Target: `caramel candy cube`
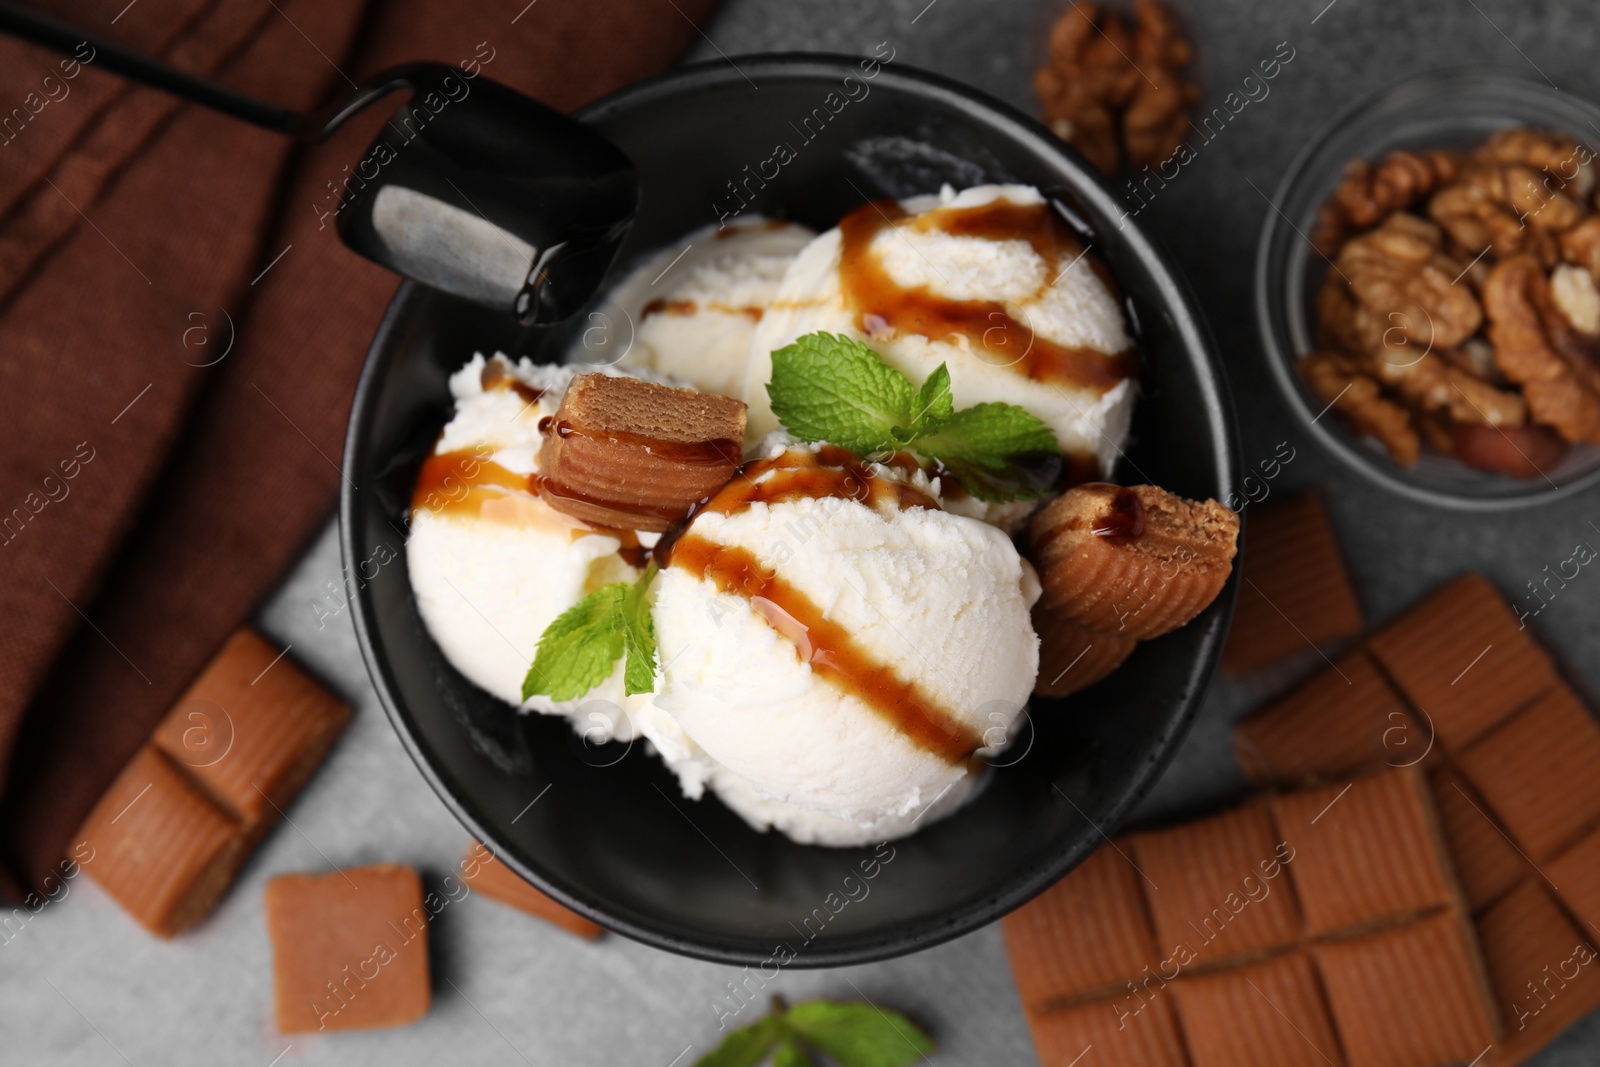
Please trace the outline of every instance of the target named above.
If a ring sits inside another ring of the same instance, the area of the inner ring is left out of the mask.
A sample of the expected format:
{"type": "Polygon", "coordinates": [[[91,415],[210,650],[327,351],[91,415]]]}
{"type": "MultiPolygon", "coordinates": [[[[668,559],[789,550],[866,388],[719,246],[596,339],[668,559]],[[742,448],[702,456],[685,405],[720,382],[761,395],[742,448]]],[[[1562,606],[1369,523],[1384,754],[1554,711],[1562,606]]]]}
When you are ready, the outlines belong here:
{"type": "Polygon", "coordinates": [[[412,868],[394,864],[381,864],[318,875],[292,874],[275,877],[265,888],[266,925],[273,952],[276,1025],[282,1033],[398,1027],[422,1017],[429,1008],[428,921],[420,879],[412,868]]]}
{"type": "Polygon", "coordinates": [[[1214,501],[1192,502],[1153,485],[1120,487],[1095,482],[1070,489],[1033,516],[1028,533],[1043,589],[1040,606],[1091,629],[1143,640],[1164,634],[1189,622],[1215,599],[1231,572],[1239,527],[1238,515],[1214,501]]]}
{"type": "Polygon", "coordinates": [[[1409,924],[1360,937],[1322,942],[1311,947],[1349,1067],[1424,1067],[1473,1062],[1497,1039],[1497,1019],[1480,959],[1463,918],[1455,911],[1443,911],[1409,924]]]}
{"type": "Polygon", "coordinates": [[[1497,898],[1532,870],[1491,814],[1488,803],[1453,768],[1442,766],[1431,772],[1430,783],[1445,842],[1469,906],[1476,911],[1497,898]]]}
{"type": "Polygon", "coordinates": [[[1115,847],[1106,844],[1047,891],[1005,917],[1002,925],[1016,983],[1025,1009],[1033,1014],[1077,1000],[1094,990],[1111,989],[1121,996],[1128,981],[1143,982],[1165,954],[1159,952],[1141,888],[1142,879],[1125,854],[1129,845],[1122,841],[1115,847]]]}
{"type": "Polygon", "coordinates": [[[1114,1001],[1096,1001],[1028,1018],[1041,1067],[1155,1067],[1187,1067],[1188,1061],[1175,1016],[1170,994],[1163,992],[1150,996],[1127,995],[1114,1001]]]}
{"type": "Polygon", "coordinates": [[[1132,857],[1149,881],[1147,896],[1163,957],[1184,968],[1294,943],[1299,936],[1303,923],[1288,878],[1283,876],[1284,860],[1292,854],[1274,827],[1266,803],[1254,803],[1236,810],[1173,828],[1130,835],[1132,857]]]}
{"type": "Polygon", "coordinates": [[[1341,1067],[1343,1058],[1310,956],[1298,950],[1254,965],[1178,980],[1171,985],[1193,1067],[1341,1067]]]}
{"type": "Polygon", "coordinates": [[[1596,958],[1593,933],[1579,928],[1562,912],[1541,878],[1526,879],[1478,918],[1477,927],[1507,1037],[1486,1060],[1495,1065],[1518,1064],[1548,1043],[1567,1026],[1600,1005],[1600,959],[1596,958]]]}
{"type": "Polygon", "coordinates": [[[1293,860],[1287,864],[1310,937],[1322,936],[1456,902],[1457,895],[1422,772],[1414,767],[1381,772],[1349,782],[1275,797],[1271,805],[1278,829],[1293,849],[1293,860]]]}
{"type": "Polygon", "coordinates": [[[1362,615],[1337,540],[1319,493],[1311,492],[1250,510],[1248,548],[1242,560],[1239,594],[1230,635],[1223,656],[1223,669],[1230,675],[1244,674],[1299,653],[1355,635],[1363,628],[1362,615]]]}
{"type": "Polygon", "coordinates": [[[253,630],[246,627],[233,635],[157,728],[151,740],[252,831],[263,831],[313,774],[349,720],[350,709],[253,630]]]}
{"type": "Polygon", "coordinates": [[[1559,896],[1582,925],[1587,937],[1600,937],[1600,828],[1587,834],[1544,866],[1544,872],[1559,889],[1559,896]]]}
{"type": "Polygon", "coordinates": [[[1323,670],[1273,705],[1244,719],[1235,729],[1235,756],[1248,777],[1258,784],[1299,782],[1320,777],[1329,778],[1384,764],[1399,766],[1422,762],[1433,741],[1367,655],[1358,649],[1340,658],[1333,669],[1323,670]]]}
{"type": "Polygon", "coordinates": [[[87,818],[79,833],[92,852],[82,868],[136,920],[157,936],[171,937],[204,918],[229,885],[246,852],[240,824],[188,782],[161,752],[147,745],[130,761],[87,818]]]}
{"type": "Polygon", "coordinates": [[[546,436],[538,456],[538,490],[551,507],[597,526],[661,532],[686,515],[692,506],[712,496],[735,475],[741,461],[747,407],[740,401],[691,389],[676,389],[627,377],[591,373],[572,380],[551,423],[540,426],[546,436]]]}
{"type": "Polygon", "coordinates": [[[1088,687],[1111,673],[1132,653],[1139,642],[1126,634],[1089,630],[1061,614],[1035,605],[1032,614],[1033,626],[1040,639],[1040,668],[1034,691],[1036,695],[1059,697],[1066,696],[1088,687]]]}
{"type": "Polygon", "coordinates": [[[586,939],[596,939],[604,932],[603,928],[561,904],[525,881],[481,843],[473,842],[461,864],[464,880],[470,888],[502,903],[552,923],[586,939]]]}
{"type": "Polygon", "coordinates": [[[1559,684],[1476,742],[1459,758],[1462,771],[1484,797],[1523,851],[1536,863],[1550,857],[1600,818],[1600,725],[1567,686],[1559,684]]]}
{"type": "Polygon", "coordinates": [[[1407,697],[1430,717],[1440,742],[1449,753],[1457,753],[1557,682],[1549,656],[1531,640],[1496,589],[1482,576],[1469,574],[1452,582],[1374,634],[1367,643],[1370,651],[1407,697]]]}

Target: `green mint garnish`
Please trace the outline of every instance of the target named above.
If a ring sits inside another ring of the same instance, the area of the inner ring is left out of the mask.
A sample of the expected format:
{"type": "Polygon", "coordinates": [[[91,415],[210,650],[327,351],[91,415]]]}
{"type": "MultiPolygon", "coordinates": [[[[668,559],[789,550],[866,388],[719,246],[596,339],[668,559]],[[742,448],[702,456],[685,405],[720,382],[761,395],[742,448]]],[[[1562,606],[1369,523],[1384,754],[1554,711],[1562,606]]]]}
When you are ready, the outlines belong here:
{"type": "Polygon", "coordinates": [[[550,623],[541,636],[533,662],[522,684],[523,701],[535,695],[546,695],[559,702],[580,697],[610,676],[618,659],[626,655],[624,671],[625,690],[628,695],[653,692],[656,643],[653,621],[645,595],[658,569],[653,561],[636,583],[613,582],[590,593],[550,623]]]}
{"type": "Polygon", "coordinates": [[[930,1037],[902,1014],[868,1003],[815,1000],[788,1006],[776,996],[770,1013],[757,1021],[729,1033],[715,1049],[697,1060],[694,1067],[754,1067],[771,1056],[772,1067],[806,1067],[815,1063],[808,1047],[842,1067],[905,1067],[935,1050],[930,1037]]]}
{"type": "Polygon", "coordinates": [[[866,345],[844,336],[813,332],[772,353],[772,377],[767,387],[774,413],[792,435],[806,442],[826,441],[865,457],[877,453],[905,451],[940,464],[969,494],[987,501],[1034,498],[1050,491],[1049,479],[1035,477],[1040,456],[1060,456],[1055,435],[1042,420],[1019,406],[990,402],[955,411],[947,367],[943,363],[918,387],[866,345]]]}

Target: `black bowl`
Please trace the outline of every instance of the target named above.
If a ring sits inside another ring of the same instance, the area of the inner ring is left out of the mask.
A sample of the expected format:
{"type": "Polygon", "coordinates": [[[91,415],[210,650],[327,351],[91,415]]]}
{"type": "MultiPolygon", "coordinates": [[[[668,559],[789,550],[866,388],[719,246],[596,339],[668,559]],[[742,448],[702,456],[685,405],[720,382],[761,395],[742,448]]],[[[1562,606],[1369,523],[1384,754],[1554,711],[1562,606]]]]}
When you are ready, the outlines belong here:
{"type": "MultiPolygon", "coordinates": [[[[1146,791],[1183,736],[1218,657],[1232,607],[1233,585],[1189,627],[1143,646],[1108,680],[1066,701],[1041,700],[979,797],[963,810],[879,851],[799,846],[777,833],[756,833],[716,800],[685,801],[665,767],[640,744],[587,746],[563,719],[521,714],[475,687],[450,666],[424,629],[408,586],[403,544],[409,486],[451,408],[446,376],[479,349],[557,360],[585,316],[564,330],[525,329],[476,307],[408,283],[400,288],[376,335],[356,395],[346,444],[341,543],[348,572],[358,584],[354,625],[374,683],[398,733],[423,773],[462,822],[516,871],[560,902],[620,933],[674,952],[740,965],[795,955],[792,966],[847,965],[923,949],[991,922],[1052,884],[1102,843],[1146,791]]],[[[1020,181],[1038,186],[1067,206],[1123,288],[1146,364],[1132,446],[1118,473],[1123,481],[1150,481],[1189,496],[1227,499],[1235,489],[1238,449],[1229,398],[1212,342],[1185,283],[1087,164],[1037,123],[965,86],[891,63],[864,79],[859,58],[785,54],[688,67],[617,93],[580,113],[632,156],[643,179],[643,207],[622,255],[634,258],[715,220],[729,205],[727,183],[765,166],[779,140],[798,149],[746,209],[827,227],[867,197],[902,196],[989,181],[1020,181]]]]}

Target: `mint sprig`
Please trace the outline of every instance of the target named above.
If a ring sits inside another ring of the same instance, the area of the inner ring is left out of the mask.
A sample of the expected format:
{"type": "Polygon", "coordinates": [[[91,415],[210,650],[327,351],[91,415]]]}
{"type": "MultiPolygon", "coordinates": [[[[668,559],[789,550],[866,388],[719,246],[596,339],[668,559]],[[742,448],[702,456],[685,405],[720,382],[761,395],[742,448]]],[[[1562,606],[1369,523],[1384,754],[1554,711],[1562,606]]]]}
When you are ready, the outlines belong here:
{"type": "Polygon", "coordinates": [[[989,402],[956,412],[947,365],[941,363],[918,388],[864,343],[839,335],[813,332],[772,353],[772,377],[767,387],[774,413],[792,435],[806,442],[826,441],[865,457],[878,453],[906,451],[942,466],[969,494],[987,501],[1035,498],[1050,492],[1052,479],[1040,474],[1045,459],[1059,469],[1059,445],[1053,432],[1041,419],[1017,405],[989,402]]]}
{"type": "Polygon", "coordinates": [[[657,641],[646,593],[658,569],[653,561],[636,583],[612,582],[587,595],[550,623],[541,636],[534,659],[523,681],[522,700],[544,694],[557,701],[572,700],[586,693],[610,676],[618,659],[626,656],[624,671],[625,692],[629,695],[653,692],[657,641]]]}
{"type": "Polygon", "coordinates": [[[787,1006],[780,997],[774,997],[771,1012],[755,1022],[730,1032],[716,1048],[698,1059],[693,1067],[754,1067],[771,1056],[772,1067],[809,1067],[816,1063],[808,1049],[821,1053],[841,1067],[903,1067],[934,1051],[935,1045],[929,1036],[902,1014],[869,1003],[814,1000],[787,1006]]]}

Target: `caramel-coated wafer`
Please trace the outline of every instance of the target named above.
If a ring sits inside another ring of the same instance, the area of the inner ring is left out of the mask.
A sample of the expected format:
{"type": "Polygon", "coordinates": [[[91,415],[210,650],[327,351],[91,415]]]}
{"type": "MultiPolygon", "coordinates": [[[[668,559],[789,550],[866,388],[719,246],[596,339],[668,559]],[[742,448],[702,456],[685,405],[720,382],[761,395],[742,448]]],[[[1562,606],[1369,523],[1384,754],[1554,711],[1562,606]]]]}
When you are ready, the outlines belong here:
{"type": "Polygon", "coordinates": [[[1146,968],[1155,968],[1161,958],[1140,887],[1141,877],[1127,857],[1127,842],[1104,846],[1044,893],[1006,916],[1003,922],[1004,935],[1021,1001],[1028,1012],[1040,1012],[1078,999],[1093,991],[1109,989],[1121,994],[1127,981],[1139,977],[1146,968]]]}
{"type": "Polygon", "coordinates": [[[1400,766],[1423,761],[1432,740],[1364,651],[1356,650],[1338,659],[1334,668],[1323,670],[1279,701],[1241,721],[1234,731],[1235,755],[1245,774],[1258,784],[1299,782],[1317,778],[1330,778],[1381,765],[1400,766]]]}
{"type": "Polygon", "coordinates": [[[1570,689],[1560,683],[1467,748],[1459,760],[1463,772],[1524,851],[1536,863],[1550,857],[1600,818],[1600,725],[1570,689]]]}
{"type": "Polygon", "coordinates": [[[1498,592],[1485,578],[1471,573],[1451,582],[1368,638],[1369,650],[1410,701],[1429,715],[1441,744],[1451,753],[1460,752],[1488,730],[1557,682],[1548,654],[1534,643],[1498,592]]]}
{"type": "Polygon", "coordinates": [[[1452,768],[1442,765],[1431,772],[1430,783],[1445,842],[1469,907],[1475,911],[1494,900],[1532,870],[1491,814],[1489,804],[1452,768]]]}
{"type": "Polygon", "coordinates": [[[1380,772],[1344,783],[1279,796],[1271,800],[1276,826],[1295,852],[1288,867],[1309,935],[1321,936],[1456,902],[1456,891],[1422,772],[1414,767],[1380,772]]]}
{"type": "Polygon", "coordinates": [[[1488,983],[1467,926],[1458,912],[1444,911],[1404,926],[1350,939],[1321,942],[1312,948],[1349,1067],[1418,1067],[1472,1062],[1497,1039],[1497,1020],[1488,983]]]}
{"type": "Polygon", "coordinates": [[[1147,639],[1183,626],[1215,599],[1231,572],[1239,527],[1237,515],[1214,501],[1191,502],[1155,486],[1118,487],[1100,482],[1072,488],[1040,511],[1030,521],[1029,534],[1044,591],[1040,603],[1047,610],[1058,612],[1090,629],[1147,639]]]}
{"type": "Polygon", "coordinates": [[[1168,956],[1179,950],[1177,960],[1184,967],[1195,961],[1204,963],[1293,943],[1301,933],[1302,919],[1283,868],[1290,853],[1274,827],[1267,804],[1260,802],[1181,826],[1129,835],[1132,857],[1155,888],[1147,895],[1160,945],[1168,956]]]}
{"type": "Polygon", "coordinates": [[[1310,956],[1298,950],[1252,965],[1176,981],[1171,986],[1193,1067],[1342,1067],[1343,1058],[1310,956]]]}
{"type": "Polygon", "coordinates": [[[1159,991],[1142,999],[1131,994],[1115,1001],[1097,1001],[1041,1015],[1030,1015],[1029,1022],[1041,1067],[1086,1067],[1091,1063],[1098,1067],[1186,1067],[1189,1063],[1178,1028],[1170,994],[1159,991]]]}
{"type": "Polygon", "coordinates": [[[170,937],[193,925],[207,914],[230,883],[246,852],[241,825],[184,778],[163,753],[147,745],[130,761],[89,815],[78,834],[92,852],[83,869],[138,922],[159,936],[170,937]]]}
{"type": "Polygon", "coordinates": [[[1035,695],[1061,697],[1082,690],[1110,674],[1130,655],[1139,642],[1126,634],[1089,630],[1061,614],[1035,605],[1032,614],[1033,626],[1040,639],[1040,667],[1034,690],[1035,695]]]}
{"type": "Polygon", "coordinates": [[[1250,510],[1249,544],[1242,561],[1239,596],[1223,660],[1224,671],[1235,676],[1359,633],[1364,622],[1340,549],[1320,494],[1311,491],[1283,501],[1259,506],[1250,510]]]}
{"type": "Polygon", "coordinates": [[[603,928],[561,904],[522,879],[480,842],[473,842],[462,862],[463,880],[474,890],[502,903],[547,921],[583,938],[596,939],[604,932],[603,928]]]}
{"type": "Polygon", "coordinates": [[[1520,883],[1479,917],[1476,926],[1503,1021],[1506,1038],[1485,1061],[1497,1065],[1520,1063],[1554,1038],[1561,1030],[1600,1005],[1600,962],[1594,951],[1595,933],[1578,928],[1561,910],[1542,878],[1534,876],[1520,883]]]}

